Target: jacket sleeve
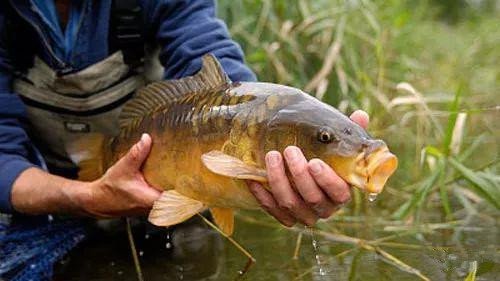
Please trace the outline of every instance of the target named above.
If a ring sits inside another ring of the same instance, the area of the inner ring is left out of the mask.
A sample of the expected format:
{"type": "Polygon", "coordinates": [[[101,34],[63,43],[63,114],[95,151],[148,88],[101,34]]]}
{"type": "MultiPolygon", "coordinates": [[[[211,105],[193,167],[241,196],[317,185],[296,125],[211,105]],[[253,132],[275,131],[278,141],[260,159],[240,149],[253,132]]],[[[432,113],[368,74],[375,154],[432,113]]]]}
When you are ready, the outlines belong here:
{"type": "Polygon", "coordinates": [[[24,105],[17,95],[11,92],[11,82],[12,78],[10,74],[11,64],[8,55],[6,44],[5,25],[5,18],[3,12],[0,10],[0,212],[7,213],[13,212],[10,199],[11,190],[14,182],[22,171],[28,168],[40,163],[37,158],[35,150],[22,126],[21,121],[25,115],[24,105]]]}
{"type": "Polygon", "coordinates": [[[231,39],[225,23],[215,16],[215,4],[213,0],[159,0],[154,1],[145,1],[145,8],[146,24],[147,30],[153,32],[156,42],[161,46],[160,60],[165,69],[165,78],[170,79],[191,75],[200,69],[202,56],[207,53],[212,53],[218,58],[229,77],[234,81],[256,81],[255,75],[244,63],[244,55],[239,45],[231,39]]]}

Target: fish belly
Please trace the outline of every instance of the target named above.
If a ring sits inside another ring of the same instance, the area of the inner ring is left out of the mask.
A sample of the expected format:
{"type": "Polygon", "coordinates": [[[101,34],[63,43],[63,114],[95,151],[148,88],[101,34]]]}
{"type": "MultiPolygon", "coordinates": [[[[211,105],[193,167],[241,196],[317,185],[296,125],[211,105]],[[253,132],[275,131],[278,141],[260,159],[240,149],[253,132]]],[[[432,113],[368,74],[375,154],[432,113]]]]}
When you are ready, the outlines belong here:
{"type": "Polygon", "coordinates": [[[219,207],[245,209],[257,209],[259,206],[254,197],[249,191],[244,181],[234,179],[218,175],[212,172],[205,167],[201,159],[202,155],[213,150],[220,150],[226,140],[227,136],[219,136],[218,134],[206,135],[202,137],[194,137],[181,131],[177,131],[174,133],[152,134],[153,146],[149,157],[144,166],[143,170],[145,178],[152,186],[166,190],[174,189],[183,195],[202,202],[211,207],[219,207]]]}

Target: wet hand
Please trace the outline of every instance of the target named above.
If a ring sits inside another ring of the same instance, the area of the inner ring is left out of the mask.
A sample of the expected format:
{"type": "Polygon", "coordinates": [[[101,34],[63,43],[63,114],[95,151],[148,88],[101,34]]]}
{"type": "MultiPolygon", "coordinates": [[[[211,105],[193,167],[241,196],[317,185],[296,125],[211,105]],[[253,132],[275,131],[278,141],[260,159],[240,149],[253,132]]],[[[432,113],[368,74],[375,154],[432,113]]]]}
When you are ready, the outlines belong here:
{"type": "Polygon", "coordinates": [[[98,217],[114,217],[119,216],[142,215],[147,214],[156,200],[160,197],[161,192],[149,185],[145,180],[140,170],[150,151],[152,142],[151,137],[145,133],[139,142],[134,145],[122,158],[111,167],[107,171],[101,178],[91,183],[89,188],[84,197],[82,204],[86,213],[98,217]]]}
{"type": "MultiPolygon", "coordinates": [[[[283,157],[278,151],[269,151],[266,156],[266,165],[270,191],[263,188],[258,182],[248,182],[250,190],[264,209],[284,225],[289,227],[294,225],[297,221],[308,226],[314,225],[319,218],[327,218],[343,205],[350,200],[350,186],[332,170],[329,166],[319,159],[313,159],[307,161],[299,148],[291,146],[285,149],[283,157]],[[287,176],[285,170],[285,160],[290,173],[291,181],[287,176]]],[[[365,129],[368,124],[369,118],[365,111],[357,110],[349,117],[365,129]]]]}

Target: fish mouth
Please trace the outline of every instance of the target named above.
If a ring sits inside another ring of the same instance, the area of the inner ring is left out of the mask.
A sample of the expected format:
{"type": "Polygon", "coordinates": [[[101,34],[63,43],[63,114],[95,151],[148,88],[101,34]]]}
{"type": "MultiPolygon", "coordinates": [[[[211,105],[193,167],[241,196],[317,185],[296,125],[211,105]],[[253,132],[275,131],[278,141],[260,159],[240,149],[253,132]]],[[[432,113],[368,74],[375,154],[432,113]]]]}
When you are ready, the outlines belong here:
{"type": "Polygon", "coordinates": [[[386,146],[385,149],[376,151],[369,156],[368,164],[367,169],[368,174],[366,188],[366,192],[377,194],[381,192],[388,179],[396,170],[398,165],[398,161],[395,155],[389,152],[386,146]]]}
{"type": "Polygon", "coordinates": [[[377,194],[381,192],[390,176],[394,173],[398,165],[398,159],[394,154],[390,153],[387,147],[384,146],[370,153],[364,151],[355,157],[350,159],[350,164],[345,163],[339,166],[339,170],[334,167],[335,171],[350,184],[365,192],[370,193],[377,194]]]}

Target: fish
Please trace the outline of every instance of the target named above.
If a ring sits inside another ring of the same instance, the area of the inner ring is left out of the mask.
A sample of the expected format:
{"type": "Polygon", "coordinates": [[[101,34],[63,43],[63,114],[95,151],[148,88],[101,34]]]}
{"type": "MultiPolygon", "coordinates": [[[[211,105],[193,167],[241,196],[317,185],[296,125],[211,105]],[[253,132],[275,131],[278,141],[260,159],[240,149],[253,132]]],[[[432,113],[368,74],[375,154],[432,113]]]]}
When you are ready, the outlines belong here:
{"type": "Polygon", "coordinates": [[[259,204],[249,190],[245,181],[252,180],[262,183],[263,187],[269,189],[264,158],[266,153],[271,150],[282,151],[288,146],[294,145],[300,148],[307,159],[319,158],[332,167],[340,177],[353,186],[371,194],[379,194],[389,178],[397,168],[397,157],[390,152],[384,141],[372,138],[365,130],[334,107],[326,104],[297,88],[265,82],[232,82],[214,56],[209,54],[202,57],[202,67],[195,75],[179,79],[154,82],[138,90],[134,98],[125,104],[119,118],[120,132],[117,136],[92,136],[93,140],[85,139],[68,151],[73,156],[78,155],[79,179],[92,180],[101,176],[137,142],[143,133],[149,133],[152,139],[151,151],[142,168],[143,176],[149,184],[163,189],[161,196],[154,204],[148,218],[151,223],[158,226],[171,226],[185,221],[203,210],[209,209],[216,224],[227,236],[234,232],[234,209],[260,209],[259,204]]]}

